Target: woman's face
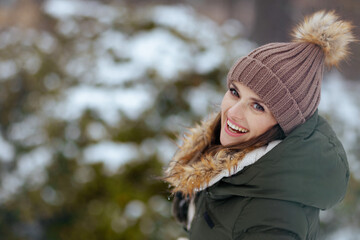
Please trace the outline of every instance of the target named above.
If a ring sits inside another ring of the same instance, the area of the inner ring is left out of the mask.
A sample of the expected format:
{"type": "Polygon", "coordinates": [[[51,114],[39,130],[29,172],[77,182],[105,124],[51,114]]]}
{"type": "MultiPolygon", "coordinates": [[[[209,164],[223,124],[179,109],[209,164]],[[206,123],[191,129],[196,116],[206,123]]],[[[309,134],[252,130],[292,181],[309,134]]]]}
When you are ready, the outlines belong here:
{"type": "Polygon", "coordinates": [[[221,106],[221,124],[220,141],[223,146],[227,146],[245,142],[261,135],[277,124],[277,122],[270,111],[261,100],[256,93],[246,86],[238,82],[232,82],[229,89],[224,96],[221,106]]]}

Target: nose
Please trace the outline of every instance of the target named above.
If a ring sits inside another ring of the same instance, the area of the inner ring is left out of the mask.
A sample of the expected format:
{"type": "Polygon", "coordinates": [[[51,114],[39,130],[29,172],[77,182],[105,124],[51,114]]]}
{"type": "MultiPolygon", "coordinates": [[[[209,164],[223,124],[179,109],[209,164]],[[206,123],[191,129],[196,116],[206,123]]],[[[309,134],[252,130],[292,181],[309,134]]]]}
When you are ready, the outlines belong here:
{"type": "Polygon", "coordinates": [[[236,120],[242,120],[244,118],[246,110],[245,104],[241,101],[239,101],[234,104],[234,105],[230,107],[228,111],[228,115],[231,119],[236,120]]]}

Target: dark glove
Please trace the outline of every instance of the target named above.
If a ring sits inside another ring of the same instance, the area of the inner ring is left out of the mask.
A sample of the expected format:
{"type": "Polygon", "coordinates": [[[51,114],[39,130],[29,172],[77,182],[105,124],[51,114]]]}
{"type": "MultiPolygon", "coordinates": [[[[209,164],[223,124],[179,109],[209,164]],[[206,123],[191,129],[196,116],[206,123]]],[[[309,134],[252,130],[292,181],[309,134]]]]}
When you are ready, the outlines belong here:
{"type": "Polygon", "coordinates": [[[184,196],[182,192],[176,192],[173,200],[172,211],[173,215],[176,219],[179,222],[185,226],[187,225],[188,219],[188,210],[190,202],[190,198],[188,196],[184,196]]]}

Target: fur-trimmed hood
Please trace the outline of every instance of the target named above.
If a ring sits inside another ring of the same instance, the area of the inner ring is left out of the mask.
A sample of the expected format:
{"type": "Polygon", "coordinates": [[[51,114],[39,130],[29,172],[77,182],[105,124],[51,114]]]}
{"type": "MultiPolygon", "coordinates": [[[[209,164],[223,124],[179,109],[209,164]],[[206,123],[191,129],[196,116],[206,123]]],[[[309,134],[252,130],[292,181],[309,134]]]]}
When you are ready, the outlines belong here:
{"type": "Polygon", "coordinates": [[[212,117],[206,121],[201,122],[201,124],[189,129],[189,133],[184,136],[182,144],[174,156],[165,172],[166,177],[166,181],[170,183],[173,188],[172,190],[174,193],[179,191],[186,195],[191,195],[196,192],[204,189],[213,185],[224,177],[228,177],[237,173],[247,166],[252,164],[277,145],[280,141],[274,141],[265,146],[259,147],[250,147],[242,151],[235,152],[225,148],[219,151],[214,155],[209,154],[205,155],[202,154],[203,150],[208,147],[212,140],[214,125],[217,125],[216,117],[212,117]]]}

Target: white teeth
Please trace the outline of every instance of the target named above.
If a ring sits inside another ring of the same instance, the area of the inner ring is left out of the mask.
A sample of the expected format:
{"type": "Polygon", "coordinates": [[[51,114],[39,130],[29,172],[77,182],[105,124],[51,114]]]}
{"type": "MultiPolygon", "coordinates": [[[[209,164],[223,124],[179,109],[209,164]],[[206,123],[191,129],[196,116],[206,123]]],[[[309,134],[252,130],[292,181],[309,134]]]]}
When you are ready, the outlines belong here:
{"type": "Polygon", "coordinates": [[[244,133],[248,132],[248,130],[241,128],[233,124],[228,120],[227,123],[229,127],[233,129],[241,132],[244,133]]]}

